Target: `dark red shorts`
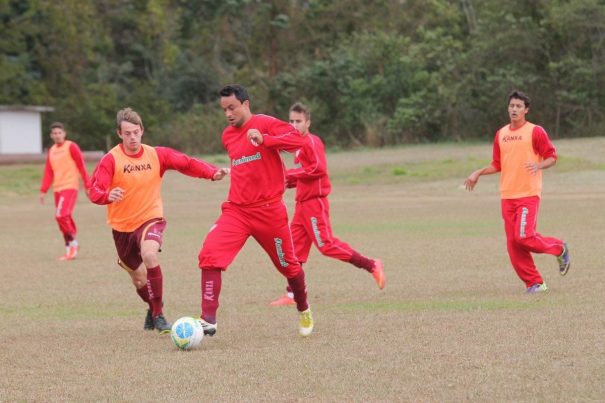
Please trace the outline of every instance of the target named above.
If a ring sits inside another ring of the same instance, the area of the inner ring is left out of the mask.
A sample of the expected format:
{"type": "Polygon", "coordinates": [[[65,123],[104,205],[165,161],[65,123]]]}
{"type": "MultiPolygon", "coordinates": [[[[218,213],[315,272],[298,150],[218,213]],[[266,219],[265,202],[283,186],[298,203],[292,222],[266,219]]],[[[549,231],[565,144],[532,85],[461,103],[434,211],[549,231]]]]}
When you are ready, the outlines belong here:
{"type": "Polygon", "coordinates": [[[135,270],[142,264],[141,249],[141,242],[144,240],[152,240],[158,242],[161,247],[163,236],[163,232],[166,226],[166,220],[159,218],[147,221],[134,231],[130,232],[121,232],[114,230],[112,231],[115,245],[119,259],[118,264],[129,271],[135,270]]]}

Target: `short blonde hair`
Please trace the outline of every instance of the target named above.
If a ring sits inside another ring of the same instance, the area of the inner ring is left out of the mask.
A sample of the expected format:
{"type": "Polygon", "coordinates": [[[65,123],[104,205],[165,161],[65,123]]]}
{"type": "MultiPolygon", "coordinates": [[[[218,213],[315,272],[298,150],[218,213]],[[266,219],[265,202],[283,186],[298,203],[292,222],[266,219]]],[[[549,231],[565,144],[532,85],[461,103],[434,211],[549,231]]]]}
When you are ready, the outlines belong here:
{"type": "Polygon", "coordinates": [[[131,108],[127,107],[118,111],[116,119],[117,127],[118,130],[121,130],[121,123],[125,121],[139,126],[142,129],[144,129],[143,125],[142,120],[139,114],[131,108]]]}

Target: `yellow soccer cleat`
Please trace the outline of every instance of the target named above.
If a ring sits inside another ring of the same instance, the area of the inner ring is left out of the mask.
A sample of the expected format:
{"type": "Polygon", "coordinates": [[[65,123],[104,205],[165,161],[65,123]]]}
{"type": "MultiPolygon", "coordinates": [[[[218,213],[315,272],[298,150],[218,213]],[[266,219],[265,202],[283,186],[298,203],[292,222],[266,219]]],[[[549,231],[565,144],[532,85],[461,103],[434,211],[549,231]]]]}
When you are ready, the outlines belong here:
{"type": "Polygon", "coordinates": [[[311,334],[313,330],[314,325],[312,315],[310,308],[300,313],[299,332],[301,336],[305,337],[311,334]]]}

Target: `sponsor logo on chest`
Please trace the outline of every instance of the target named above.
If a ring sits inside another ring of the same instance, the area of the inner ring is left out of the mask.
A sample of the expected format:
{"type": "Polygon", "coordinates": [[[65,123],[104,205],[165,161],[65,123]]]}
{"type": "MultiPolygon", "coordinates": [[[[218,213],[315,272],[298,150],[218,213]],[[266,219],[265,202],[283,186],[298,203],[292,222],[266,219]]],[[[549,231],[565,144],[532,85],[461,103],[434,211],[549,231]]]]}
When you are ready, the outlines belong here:
{"type": "Polygon", "coordinates": [[[523,136],[521,135],[504,135],[502,139],[503,143],[521,141],[523,140],[523,136]]]}
{"type": "Polygon", "coordinates": [[[232,165],[232,166],[236,166],[254,161],[262,159],[260,151],[259,153],[258,151],[257,153],[250,156],[242,156],[241,158],[235,159],[233,160],[232,165]]]}
{"type": "Polygon", "coordinates": [[[152,168],[151,164],[149,163],[143,163],[141,164],[125,164],[123,167],[123,173],[127,174],[128,173],[144,171],[151,170],[152,168]]]}

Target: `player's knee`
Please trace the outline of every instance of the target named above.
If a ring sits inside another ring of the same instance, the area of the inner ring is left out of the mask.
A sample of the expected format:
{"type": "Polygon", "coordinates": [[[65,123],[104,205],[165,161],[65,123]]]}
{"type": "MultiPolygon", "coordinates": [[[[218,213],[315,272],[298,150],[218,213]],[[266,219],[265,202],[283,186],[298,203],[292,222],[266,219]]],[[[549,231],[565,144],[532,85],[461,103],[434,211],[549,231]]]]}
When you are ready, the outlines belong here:
{"type": "Polygon", "coordinates": [[[530,237],[522,236],[518,234],[516,234],[514,238],[514,242],[524,247],[528,246],[532,243],[533,239],[533,237],[530,237]]]}
{"type": "Polygon", "coordinates": [[[332,244],[327,242],[319,246],[318,244],[318,249],[322,255],[327,256],[329,256],[331,251],[333,250],[332,244]]]}
{"type": "Polygon", "coordinates": [[[146,267],[154,267],[158,265],[159,263],[157,257],[157,252],[153,251],[145,251],[141,252],[141,257],[146,267]]]}
{"type": "Polygon", "coordinates": [[[302,270],[302,268],[301,264],[297,264],[295,265],[290,265],[286,268],[282,268],[279,270],[283,276],[289,279],[290,279],[294,278],[298,276],[302,270]]]}

